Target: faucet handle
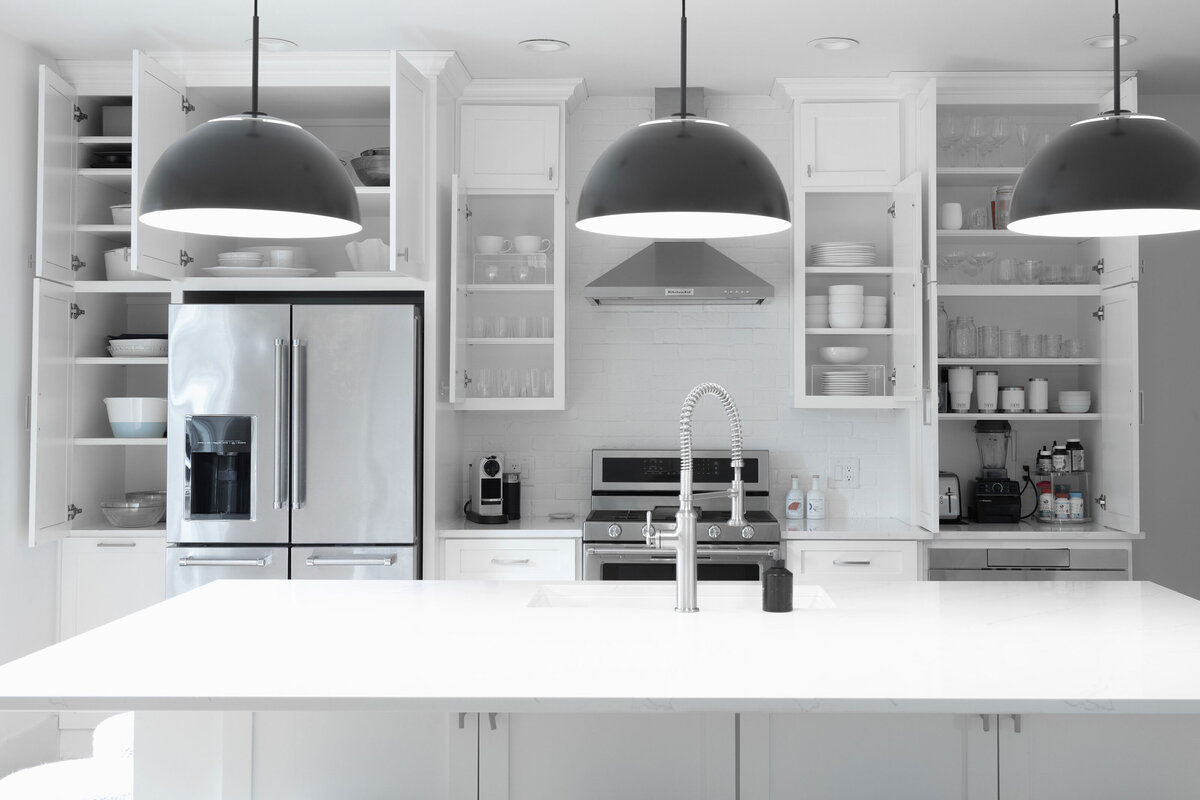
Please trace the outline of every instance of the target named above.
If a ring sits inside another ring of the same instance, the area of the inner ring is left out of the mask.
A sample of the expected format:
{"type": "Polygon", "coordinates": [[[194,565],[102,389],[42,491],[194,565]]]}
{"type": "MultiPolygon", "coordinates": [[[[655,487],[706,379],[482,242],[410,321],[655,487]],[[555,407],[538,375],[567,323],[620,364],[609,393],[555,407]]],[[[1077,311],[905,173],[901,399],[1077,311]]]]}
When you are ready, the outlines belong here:
{"type": "Polygon", "coordinates": [[[645,525],[641,528],[641,532],[648,545],[656,547],[660,546],[660,540],[658,531],[652,523],[652,511],[646,511],[646,520],[645,525]]]}

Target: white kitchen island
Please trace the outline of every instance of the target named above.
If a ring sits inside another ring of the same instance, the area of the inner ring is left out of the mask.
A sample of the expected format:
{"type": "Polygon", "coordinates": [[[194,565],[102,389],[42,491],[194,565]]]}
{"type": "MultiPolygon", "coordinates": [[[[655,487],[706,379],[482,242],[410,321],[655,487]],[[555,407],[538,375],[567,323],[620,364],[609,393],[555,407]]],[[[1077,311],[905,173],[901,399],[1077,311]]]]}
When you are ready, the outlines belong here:
{"type": "Polygon", "coordinates": [[[1200,602],[1148,583],[879,583],[797,588],[797,610],[787,615],[760,612],[755,587],[701,584],[700,614],[676,614],[671,584],[256,581],[211,584],[0,667],[0,709],[138,710],[138,798],[429,797],[795,797],[1046,797],[1179,797],[1200,795],[1200,769],[1193,752],[1200,739],[1200,602]]]}

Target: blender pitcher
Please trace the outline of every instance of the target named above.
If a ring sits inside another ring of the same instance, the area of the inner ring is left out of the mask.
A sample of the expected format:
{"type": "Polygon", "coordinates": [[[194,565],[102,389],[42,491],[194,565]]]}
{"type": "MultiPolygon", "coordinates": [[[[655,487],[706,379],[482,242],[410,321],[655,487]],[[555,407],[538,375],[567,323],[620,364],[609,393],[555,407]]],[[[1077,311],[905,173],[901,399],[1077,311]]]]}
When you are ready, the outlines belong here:
{"type": "Polygon", "coordinates": [[[986,479],[1007,479],[1007,456],[1012,435],[1011,425],[1006,421],[997,421],[987,420],[978,422],[973,425],[981,462],[981,476],[986,479]]]}

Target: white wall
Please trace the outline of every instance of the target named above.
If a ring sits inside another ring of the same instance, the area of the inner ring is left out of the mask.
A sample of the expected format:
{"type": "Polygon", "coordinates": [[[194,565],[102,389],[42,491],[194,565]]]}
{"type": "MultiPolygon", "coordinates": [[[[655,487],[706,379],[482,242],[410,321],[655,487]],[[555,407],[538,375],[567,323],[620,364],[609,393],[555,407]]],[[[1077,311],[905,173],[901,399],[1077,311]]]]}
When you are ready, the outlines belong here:
{"type": "MultiPolygon", "coordinates": [[[[1134,545],[1134,578],[1153,581],[1200,599],[1200,530],[1195,485],[1200,444],[1200,361],[1197,357],[1197,344],[1200,340],[1200,318],[1195,309],[1200,297],[1200,232],[1142,238],[1140,251],[1146,267],[1140,286],[1140,349],[1141,385],[1144,393],[1145,421],[1141,433],[1141,520],[1146,539],[1134,545]]],[[[1162,115],[1200,139],[1200,96],[1152,95],[1140,97],[1139,111],[1162,115]]]]}
{"type": "MultiPolygon", "coordinates": [[[[30,391],[32,271],[30,267],[34,246],[36,175],[37,64],[54,62],[49,58],[0,33],[0,137],[7,155],[5,180],[0,181],[0,335],[3,378],[0,382],[0,663],[53,643],[56,631],[57,593],[57,546],[27,547],[28,435],[26,428],[26,397],[30,391]]],[[[39,757],[18,741],[21,734],[39,721],[35,715],[0,714],[0,775],[39,757]]]]}
{"type": "MultiPolygon", "coordinates": [[[[850,455],[860,457],[861,489],[827,491],[829,516],[907,516],[908,442],[900,413],[799,411],[791,408],[791,347],[789,317],[791,234],[711,243],[775,286],[775,298],[763,306],[647,308],[593,307],[582,298],[583,286],[648,243],[575,231],[573,215],[580,187],[596,158],[619,134],[652,117],[652,98],[592,97],[569,120],[567,139],[568,230],[568,292],[567,409],[562,412],[475,412],[468,414],[463,448],[468,459],[496,451],[529,466],[522,480],[522,516],[566,510],[585,515],[589,505],[591,449],[596,448],[677,448],[679,410],[688,391],[699,382],[714,381],[724,385],[734,397],[744,424],[746,447],[772,452],[772,494],[779,516],[791,474],[827,473],[829,456],[850,455]]],[[[792,180],[792,117],[767,96],[714,97],[709,97],[708,116],[731,124],[762,148],[790,187],[792,180]]],[[[706,397],[696,409],[696,447],[728,448],[728,425],[718,403],[706,397]]]]}

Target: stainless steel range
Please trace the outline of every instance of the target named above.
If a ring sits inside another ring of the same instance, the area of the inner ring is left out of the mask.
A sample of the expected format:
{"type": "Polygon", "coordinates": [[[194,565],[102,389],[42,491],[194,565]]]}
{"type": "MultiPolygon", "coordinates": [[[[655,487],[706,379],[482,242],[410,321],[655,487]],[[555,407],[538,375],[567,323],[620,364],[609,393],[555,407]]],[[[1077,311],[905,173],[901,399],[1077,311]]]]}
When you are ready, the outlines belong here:
{"type": "MultiPolygon", "coordinates": [[[[583,526],[584,579],[589,580],[675,580],[675,551],[649,546],[643,530],[648,523],[657,526],[674,523],[680,490],[680,456],[678,450],[593,450],[591,510],[583,526]]],[[[769,467],[767,451],[743,451],[746,506],[746,525],[729,526],[730,502],[729,497],[703,498],[694,504],[699,514],[697,556],[699,580],[759,580],[769,561],[782,558],[779,522],[769,510],[769,467]]],[[[696,492],[728,489],[733,474],[728,451],[698,450],[693,454],[694,486],[696,492]]]]}

